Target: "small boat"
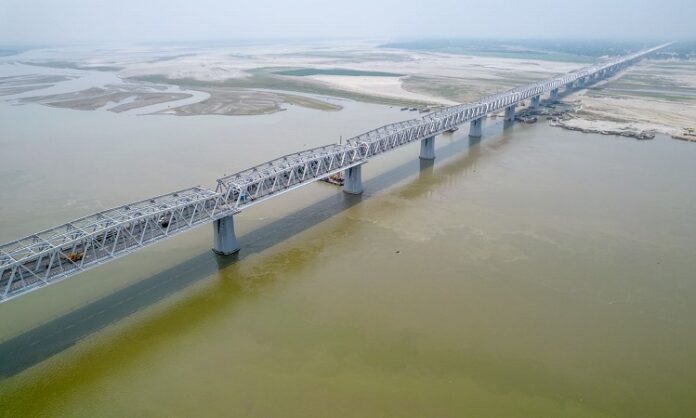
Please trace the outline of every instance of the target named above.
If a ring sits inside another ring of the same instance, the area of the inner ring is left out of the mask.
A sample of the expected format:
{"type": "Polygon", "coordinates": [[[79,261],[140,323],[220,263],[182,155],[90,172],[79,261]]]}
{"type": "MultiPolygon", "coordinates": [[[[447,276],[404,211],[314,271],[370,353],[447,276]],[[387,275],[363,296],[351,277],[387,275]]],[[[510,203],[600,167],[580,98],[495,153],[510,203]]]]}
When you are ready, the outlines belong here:
{"type": "Polygon", "coordinates": [[[453,128],[446,130],[445,133],[449,133],[450,134],[456,132],[459,128],[457,127],[453,127],[453,128]]]}
{"type": "Polygon", "coordinates": [[[404,111],[405,111],[409,109],[408,107],[403,107],[399,110],[404,111]]]}
{"type": "Polygon", "coordinates": [[[339,172],[330,176],[322,178],[321,181],[327,182],[327,183],[339,186],[343,186],[344,184],[344,179],[343,172],[339,172]]]}

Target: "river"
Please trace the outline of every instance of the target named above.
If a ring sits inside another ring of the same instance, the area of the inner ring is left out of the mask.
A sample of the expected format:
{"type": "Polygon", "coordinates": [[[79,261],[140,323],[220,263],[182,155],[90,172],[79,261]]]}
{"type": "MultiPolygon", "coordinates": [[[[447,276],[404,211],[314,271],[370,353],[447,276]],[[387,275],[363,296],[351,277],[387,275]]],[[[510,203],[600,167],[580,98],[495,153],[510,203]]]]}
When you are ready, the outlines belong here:
{"type": "MultiPolygon", "coordinates": [[[[237,257],[221,258],[210,252],[212,229],[205,226],[83,274],[0,305],[0,416],[242,416],[246,417],[367,416],[686,416],[696,408],[696,279],[696,145],[661,137],[648,141],[564,131],[541,124],[504,127],[490,118],[481,142],[469,140],[465,129],[436,138],[436,163],[419,162],[417,143],[373,160],[363,168],[364,195],[348,196],[329,184],[317,183],[258,205],[235,217],[242,250],[237,257]]],[[[295,107],[273,115],[234,117],[200,116],[144,116],[0,103],[0,241],[5,242],[105,208],[198,184],[214,188],[215,178],[299,149],[332,142],[414,114],[385,106],[342,101],[343,111],[325,112],[295,107]]]]}

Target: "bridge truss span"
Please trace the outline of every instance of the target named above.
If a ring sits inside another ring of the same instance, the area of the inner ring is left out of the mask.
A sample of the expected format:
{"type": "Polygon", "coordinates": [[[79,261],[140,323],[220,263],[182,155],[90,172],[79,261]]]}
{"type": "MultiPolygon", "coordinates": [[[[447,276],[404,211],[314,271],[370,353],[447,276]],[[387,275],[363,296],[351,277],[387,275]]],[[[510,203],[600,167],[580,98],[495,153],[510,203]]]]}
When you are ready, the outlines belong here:
{"type": "Polygon", "coordinates": [[[78,219],[63,225],[40,232],[19,240],[0,246],[0,301],[54,282],[128,254],[141,248],[188,230],[193,227],[235,213],[235,209],[227,205],[219,193],[200,187],[194,187],[111,209],[78,219]]]}
{"type": "MultiPolygon", "coordinates": [[[[219,233],[233,233],[232,215],[248,207],[342,171],[357,172],[351,193],[361,193],[359,167],[370,159],[397,148],[418,141],[428,143],[433,149],[424,158],[434,157],[434,136],[469,122],[476,122],[480,132],[480,119],[486,115],[504,110],[514,116],[514,106],[529,99],[538,101],[541,94],[550,93],[553,98],[560,87],[583,83],[610,75],[623,68],[634,63],[644,56],[668,45],[660,46],[578,70],[525,86],[488,96],[474,102],[447,107],[420,118],[389,124],[351,138],[341,144],[331,144],[290,154],[219,179],[215,191],[198,186],[110,209],[68,223],[0,246],[0,303],[128,254],[204,223],[217,223],[219,233]]],[[[235,251],[236,237],[230,240],[218,239],[228,243],[228,253],[235,251]]]]}
{"type": "Polygon", "coordinates": [[[366,158],[365,146],[361,144],[332,144],[287,155],[241,172],[218,179],[216,190],[231,207],[238,210],[254,205],[277,195],[300,187],[365,162],[366,158]]]}

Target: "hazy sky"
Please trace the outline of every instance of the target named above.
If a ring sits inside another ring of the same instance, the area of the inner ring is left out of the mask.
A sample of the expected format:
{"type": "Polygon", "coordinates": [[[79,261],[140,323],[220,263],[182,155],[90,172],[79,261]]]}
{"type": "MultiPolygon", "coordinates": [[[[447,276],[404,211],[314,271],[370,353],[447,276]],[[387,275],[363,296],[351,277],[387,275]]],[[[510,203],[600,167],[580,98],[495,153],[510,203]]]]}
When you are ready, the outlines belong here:
{"type": "Polygon", "coordinates": [[[277,38],[373,38],[388,39],[411,38],[533,38],[696,38],[696,0],[594,0],[576,1],[526,0],[522,1],[482,0],[354,0],[332,1],[306,0],[186,0],[0,0],[0,44],[41,44],[190,40],[277,38]]]}

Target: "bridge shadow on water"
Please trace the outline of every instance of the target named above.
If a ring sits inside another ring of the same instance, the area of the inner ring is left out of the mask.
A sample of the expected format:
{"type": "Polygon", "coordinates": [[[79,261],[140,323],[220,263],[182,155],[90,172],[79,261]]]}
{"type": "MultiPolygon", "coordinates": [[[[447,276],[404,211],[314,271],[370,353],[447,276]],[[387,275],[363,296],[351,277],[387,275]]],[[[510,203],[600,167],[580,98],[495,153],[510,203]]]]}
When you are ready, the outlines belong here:
{"type": "MultiPolygon", "coordinates": [[[[233,268],[240,261],[286,240],[303,231],[356,205],[363,199],[394,185],[395,180],[417,175],[406,183],[423,182],[423,186],[434,186],[443,182],[469,168],[481,158],[480,140],[463,136],[437,149],[437,162],[418,159],[415,155],[413,160],[395,167],[364,182],[365,195],[361,196],[348,195],[340,192],[292,213],[239,237],[242,249],[237,255],[226,257],[215,256],[211,251],[206,251],[184,262],[132,284],[111,294],[0,343],[0,379],[12,376],[74,345],[82,339],[212,275],[223,269],[233,268]]],[[[199,304],[195,310],[202,317],[230,304],[230,298],[212,298],[194,293],[174,306],[145,320],[153,322],[161,321],[161,328],[171,328],[171,322],[177,322],[177,332],[198,322],[196,316],[187,316],[185,321],[169,320],[167,310],[174,310],[190,304],[199,304]]],[[[512,130],[501,130],[502,123],[491,123],[485,128],[493,132],[489,138],[491,149],[497,149],[511,140],[512,130]]],[[[215,286],[224,286],[226,294],[244,291],[245,284],[237,280],[220,280],[215,286]]],[[[410,188],[399,185],[394,192],[408,198],[414,198],[428,191],[428,187],[410,188]]],[[[232,271],[224,279],[234,276],[232,271]]]]}

